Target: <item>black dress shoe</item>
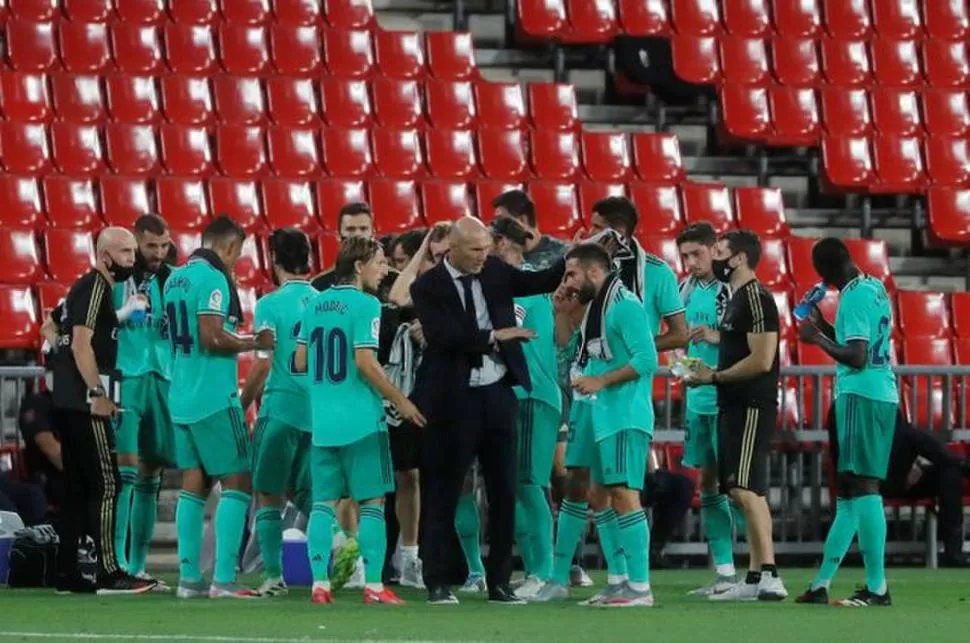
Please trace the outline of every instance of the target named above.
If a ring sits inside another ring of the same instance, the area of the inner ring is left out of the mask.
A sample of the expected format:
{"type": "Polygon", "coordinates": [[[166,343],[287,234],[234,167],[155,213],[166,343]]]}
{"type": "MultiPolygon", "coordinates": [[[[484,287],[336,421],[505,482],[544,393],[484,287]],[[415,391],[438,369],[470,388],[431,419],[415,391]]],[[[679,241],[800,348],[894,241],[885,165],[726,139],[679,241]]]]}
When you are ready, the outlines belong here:
{"type": "Polygon", "coordinates": [[[431,605],[455,605],[459,604],[459,601],[449,588],[444,586],[439,586],[437,587],[430,587],[428,590],[428,598],[427,603],[431,605]]]}
{"type": "Polygon", "coordinates": [[[76,575],[64,577],[58,577],[55,586],[55,592],[60,595],[75,594],[94,594],[98,588],[95,584],[76,575]]]}
{"type": "Polygon", "coordinates": [[[511,589],[508,584],[493,586],[489,586],[488,599],[489,603],[496,603],[512,605],[523,605],[527,602],[517,597],[511,589]]]}

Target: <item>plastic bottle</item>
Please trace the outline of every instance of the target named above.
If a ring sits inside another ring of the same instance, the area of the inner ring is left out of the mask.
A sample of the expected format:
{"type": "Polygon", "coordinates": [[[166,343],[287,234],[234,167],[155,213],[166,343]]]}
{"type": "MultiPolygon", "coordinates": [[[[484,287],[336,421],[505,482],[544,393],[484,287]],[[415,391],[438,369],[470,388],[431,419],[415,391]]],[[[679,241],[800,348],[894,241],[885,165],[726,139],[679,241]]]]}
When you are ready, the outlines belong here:
{"type": "Polygon", "coordinates": [[[827,291],[826,286],[822,283],[818,283],[807,292],[793,310],[793,314],[797,321],[802,321],[807,319],[810,314],[813,307],[825,298],[827,291]]]}

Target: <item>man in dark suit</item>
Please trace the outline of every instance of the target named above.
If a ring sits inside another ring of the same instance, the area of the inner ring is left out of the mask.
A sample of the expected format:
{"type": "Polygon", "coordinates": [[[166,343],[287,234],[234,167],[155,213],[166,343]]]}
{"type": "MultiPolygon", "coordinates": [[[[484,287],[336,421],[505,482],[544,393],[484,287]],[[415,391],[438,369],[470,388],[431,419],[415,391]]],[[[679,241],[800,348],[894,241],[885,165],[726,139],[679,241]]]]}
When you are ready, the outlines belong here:
{"type": "Polygon", "coordinates": [[[512,298],[551,292],[561,283],[565,263],[561,260],[539,273],[518,270],[488,254],[493,242],[490,231],[476,218],[466,217],[452,225],[449,256],[414,282],[411,294],[427,343],[416,378],[412,399],[428,419],[422,478],[426,501],[422,501],[421,554],[430,604],[457,604],[449,586],[464,582],[464,565],[454,525],[456,507],[466,472],[477,456],[483,473],[488,501],[488,531],[490,550],[486,568],[490,602],[521,603],[508,587],[512,566],[516,472],[516,400],[512,387],[516,385],[532,390],[521,341],[532,339],[532,331],[517,327],[512,298]]]}

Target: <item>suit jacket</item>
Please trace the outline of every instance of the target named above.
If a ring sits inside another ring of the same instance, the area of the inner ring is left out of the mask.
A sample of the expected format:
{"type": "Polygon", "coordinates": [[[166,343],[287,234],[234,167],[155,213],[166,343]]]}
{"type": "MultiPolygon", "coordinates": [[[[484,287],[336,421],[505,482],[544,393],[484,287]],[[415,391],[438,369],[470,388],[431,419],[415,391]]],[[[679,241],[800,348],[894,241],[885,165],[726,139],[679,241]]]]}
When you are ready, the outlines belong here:
{"type": "MultiPolygon", "coordinates": [[[[412,399],[434,425],[460,418],[471,370],[469,355],[485,355],[493,351],[489,332],[473,327],[467,319],[456,287],[443,261],[415,281],[411,287],[411,296],[427,342],[416,377],[412,399]]],[[[561,258],[546,270],[533,272],[519,270],[494,257],[489,257],[478,276],[493,328],[497,330],[516,326],[513,298],[553,292],[562,280],[565,264],[561,258]]],[[[531,382],[523,350],[520,341],[499,342],[499,354],[507,369],[505,384],[531,390],[531,382]]]]}

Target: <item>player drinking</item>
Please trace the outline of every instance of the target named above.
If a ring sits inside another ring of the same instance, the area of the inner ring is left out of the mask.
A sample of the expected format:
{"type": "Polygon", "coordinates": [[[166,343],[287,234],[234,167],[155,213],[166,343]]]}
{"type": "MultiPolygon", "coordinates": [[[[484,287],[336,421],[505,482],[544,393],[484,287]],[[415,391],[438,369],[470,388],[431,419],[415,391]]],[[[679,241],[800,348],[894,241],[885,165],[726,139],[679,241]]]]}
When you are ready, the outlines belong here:
{"type": "MultiPolygon", "coordinates": [[[[718,491],[717,470],[717,420],[718,412],[716,387],[702,386],[687,389],[683,465],[701,469],[701,509],[702,521],[717,575],[711,585],[692,591],[693,595],[708,595],[725,591],[735,584],[732,532],[732,513],[728,497],[718,491]]],[[[702,360],[708,366],[717,366],[720,322],[731,295],[729,285],[715,278],[712,268],[712,250],[718,239],[713,228],[707,221],[687,225],[677,238],[677,245],[689,274],[680,284],[680,293],[685,306],[690,339],[686,356],[702,360]]]]}
{"type": "Polygon", "coordinates": [[[257,503],[255,530],[264,567],[264,581],[257,591],[262,597],[286,594],[287,588],[282,577],[282,540],[281,507],[284,493],[309,492],[308,456],[311,430],[309,403],[306,394],[305,374],[295,370],[294,359],[304,311],[308,303],[317,293],[307,279],[310,272],[310,242],[303,232],[294,228],[275,230],[269,239],[274,281],[280,287],[259,300],[255,309],[255,327],[257,335],[269,334],[275,346],[272,352],[260,350],[243,390],[242,407],[244,411],[262,394],[258,420],[254,431],[252,481],[257,503]]]}
{"type": "Polygon", "coordinates": [[[384,513],[384,496],[393,489],[393,475],[382,399],[390,399],[402,417],[422,427],[426,421],[415,406],[387,379],[375,355],[379,344],[381,303],[368,292],[376,292],[389,267],[379,242],[368,238],[355,237],[344,240],[334,270],[337,283],[311,300],[306,309],[294,361],[297,370],[306,372],[312,424],[312,444],[310,454],[313,506],[308,527],[309,556],[314,580],[311,602],[324,605],[333,602],[328,574],[336,502],[349,496],[360,505],[359,543],[365,564],[364,601],[369,604],[399,604],[403,602],[381,582],[387,544],[384,513]]]}
{"type": "Polygon", "coordinates": [[[896,377],[892,369],[890,333],[893,326],[891,301],[881,281],[860,271],[854,264],[845,243],[835,238],[825,238],[815,244],[812,254],[813,266],[824,284],[841,291],[834,329],[813,305],[807,322],[799,326],[799,338],[806,343],[816,344],[837,362],[835,382],[835,411],[837,482],[836,514],[823,548],[823,563],[807,591],[796,600],[801,603],[828,603],[828,587],[857,532],[865,569],[865,585],[850,598],[840,601],[840,605],[856,607],[892,605],[885,574],[886,519],[879,484],[886,476],[895,429],[899,398],[896,377]]]}
{"type": "Polygon", "coordinates": [[[195,251],[186,265],[173,271],[165,285],[164,294],[169,335],[174,355],[169,403],[176,434],[177,464],[182,473],[182,486],[176,510],[180,571],[177,595],[180,599],[205,596],[206,588],[200,568],[205,502],[209,490],[207,479],[219,479],[223,489],[215,515],[215,566],[208,597],[251,598],[257,594],[236,584],[237,562],[251,496],[249,436],[238,394],[236,355],[246,351],[272,349],[272,335],[265,333],[256,338],[238,336],[235,331],[243,315],[232,272],[245,238],[244,230],[225,215],[211,222],[203,233],[201,249],[195,251]]]}

